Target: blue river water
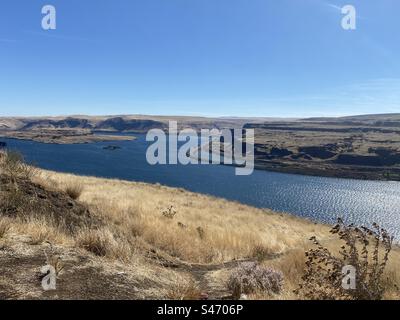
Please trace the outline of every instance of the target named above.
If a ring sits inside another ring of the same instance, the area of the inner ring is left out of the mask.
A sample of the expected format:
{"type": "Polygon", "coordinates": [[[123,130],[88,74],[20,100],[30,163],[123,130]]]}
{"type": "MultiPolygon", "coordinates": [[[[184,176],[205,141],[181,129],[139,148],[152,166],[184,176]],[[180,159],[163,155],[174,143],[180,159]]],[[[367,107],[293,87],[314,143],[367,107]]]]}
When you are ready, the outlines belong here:
{"type": "Polygon", "coordinates": [[[82,175],[86,175],[162,184],[220,197],[262,208],[269,208],[277,211],[289,213],[321,222],[334,223],[338,217],[344,218],[346,222],[364,225],[370,225],[375,222],[388,229],[399,241],[400,233],[400,182],[369,181],[296,175],[255,170],[251,176],[236,176],[233,167],[218,165],[158,165],[152,166],[147,163],[145,155],[149,143],[145,141],[145,135],[134,135],[138,138],[133,141],[127,141],[66,145],[45,144],[36,142],[1,138],[0,141],[5,141],[10,149],[15,149],[22,153],[27,161],[45,169],[82,175]],[[115,145],[122,148],[115,150],[105,150],[104,146],[115,145]]]}

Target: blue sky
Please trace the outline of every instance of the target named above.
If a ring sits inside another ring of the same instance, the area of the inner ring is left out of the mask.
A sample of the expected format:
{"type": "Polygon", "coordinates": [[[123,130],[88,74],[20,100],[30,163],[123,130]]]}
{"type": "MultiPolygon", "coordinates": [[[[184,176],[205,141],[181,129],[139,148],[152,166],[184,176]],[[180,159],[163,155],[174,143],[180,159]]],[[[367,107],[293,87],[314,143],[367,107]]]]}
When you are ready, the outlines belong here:
{"type": "Polygon", "coordinates": [[[23,115],[110,114],[168,114],[222,116],[283,116],[298,117],[400,112],[400,2],[396,0],[366,1],[362,0],[156,0],[2,0],[0,4],[0,116],[23,115]],[[346,31],[341,28],[342,15],[339,8],[346,4],[355,5],[358,14],[357,31],[346,31]],[[55,5],[57,12],[57,30],[44,31],[41,27],[41,7],[47,4],[55,5]]]}

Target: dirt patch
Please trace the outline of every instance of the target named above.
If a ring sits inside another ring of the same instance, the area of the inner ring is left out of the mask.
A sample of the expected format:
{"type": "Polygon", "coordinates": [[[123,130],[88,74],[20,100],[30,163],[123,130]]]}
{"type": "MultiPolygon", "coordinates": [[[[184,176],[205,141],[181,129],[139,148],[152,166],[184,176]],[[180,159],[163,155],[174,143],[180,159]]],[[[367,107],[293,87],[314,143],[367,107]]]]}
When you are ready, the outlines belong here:
{"type": "Polygon", "coordinates": [[[103,299],[131,299],[144,298],[139,295],[140,286],[123,272],[119,272],[116,270],[110,270],[105,266],[100,265],[89,256],[83,255],[73,250],[57,249],[56,253],[62,257],[64,268],[57,277],[56,286],[56,290],[44,291],[41,284],[43,276],[39,271],[46,263],[45,246],[21,246],[19,243],[19,249],[11,248],[0,250],[0,299],[76,299],[80,300],[103,299]]]}

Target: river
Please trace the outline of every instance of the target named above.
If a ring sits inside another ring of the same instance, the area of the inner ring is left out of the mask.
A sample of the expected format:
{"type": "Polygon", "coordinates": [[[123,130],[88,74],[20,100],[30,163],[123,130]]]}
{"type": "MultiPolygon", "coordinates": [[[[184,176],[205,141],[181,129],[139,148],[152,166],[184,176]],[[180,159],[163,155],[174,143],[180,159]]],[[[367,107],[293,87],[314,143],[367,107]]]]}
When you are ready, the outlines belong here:
{"type": "Polygon", "coordinates": [[[386,228],[399,239],[400,233],[400,182],[372,181],[306,176],[255,170],[251,176],[236,176],[233,167],[218,165],[148,165],[145,154],[148,144],[144,135],[135,135],[138,140],[68,145],[45,144],[36,142],[11,139],[0,139],[6,142],[9,148],[19,150],[27,161],[45,169],[82,175],[86,175],[162,184],[220,197],[262,208],[267,208],[308,218],[319,222],[334,223],[339,216],[347,222],[370,226],[374,221],[386,228]],[[115,145],[121,148],[116,150],[106,150],[102,148],[109,145],[115,145]]]}

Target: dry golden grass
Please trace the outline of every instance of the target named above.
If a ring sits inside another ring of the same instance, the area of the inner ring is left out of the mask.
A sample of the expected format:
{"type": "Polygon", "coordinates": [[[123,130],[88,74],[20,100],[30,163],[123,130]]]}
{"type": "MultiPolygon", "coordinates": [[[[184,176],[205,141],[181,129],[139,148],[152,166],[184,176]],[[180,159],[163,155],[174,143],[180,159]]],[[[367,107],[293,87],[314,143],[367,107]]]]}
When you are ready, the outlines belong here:
{"type": "Polygon", "coordinates": [[[33,217],[28,219],[13,219],[11,223],[11,227],[13,232],[17,234],[22,234],[28,236],[30,239],[30,244],[34,245],[41,244],[46,241],[56,244],[69,245],[73,243],[72,239],[69,235],[65,233],[53,223],[47,219],[42,219],[38,217],[33,217]]]}
{"type": "Polygon", "coordinates": [[[77,200],[80,196],[81,195],[83,190],[83,186],[80,184],[71,184],[66,186],[65,191],[72,199],[77,200]]]}
{"type": "MultiPolygon", "coordinates": [[[[283,292],[279,296],[273,297],[277,299],[305,299],[304,297],[294,294],[293,290],[297,289],[299,284],[302,282],[301,278],[304,273],[306,260],[305,251],[309,250],[312,246],[310,242],[303,247],[288,251],[279,258],[266,261],[262,264],[276,270],[280,270],[283,274],[285,283],[283,292]]],[[[398,300],[400,299],[400,292],[399,288],[400,284],[400,248],[395,246],[389,256],[389,260],[383,276],[383,280],[385,291],[383,298],[398,300]]],[[[337,256],[338,251],[343,244],[343,242],[336,239],[330,239],[329,241],[325,241],[324,244],[330,251],[337,256]]],[[[261,299],[265,299],[269,297],[261,295],[250,298],[261,299]]]]}
{"type": "Polygon", "coordinates": [[[191,280],[186,281],[188,282],[178,282],[170,287],[166,294],[166,298],[169,300],[197,300],[201,298],[202,293],[195,281],[191,280]]]}
{"type": "MultiPolygon", "coordinates": [[[[266,261],[263,264],[276,270],[280,270],[283,274],[284,278],[284,286],[283,290],[281,294],[274,298],[281,299],[298,299],[302,297],[296,296],[293,292],[298,286],[301,281],[302,276],[305,268],[305,264],[306,260],[305,255],[306,246],[302,247],[287,251],[283,256],[277,259],[266,261]]],[[[261,296],[259,298],[263,299],[265,297],[261,296]]]]}
{"type": "MultiPolygon", "coordinates": [[[[333,253],[340,248],[341,243],[329,233],[330,227],[288,215],[275,213],[220,199],[164,186],[80,176],[43,171],[40,178],[51,186],[61,188],[65,185],[77,184],[84,186],[80,200],[96,210],[109,223],[108,227],[112,234],[117,234],[124,239],[125,246],[121,251],[128,250],[139,239],[163,251],[184,261],[195,263],[216,263],[238,259],[249,258],[261,261],[266,265],[281,271],[284,276],[284,291],[273,299],[295,299],[302,298],[293,293],[301,281],[305,263],[305,251],[310,248],[309,238],[315,234],[333,253]],[[164,213],[172,206],[176,214],[168,218],[164,213]],[[203,231],[200,237],[199,228],[203,231]]],[[[396,248],[393,252],[385,275],[389,287],[384,298],[391,299],[399,299],[399,293],[395,284],[400,284],[400,251],[396,248]]],[[[181,284],[177,287],[169,290],[166,294],[172,297],[185,296],[186,287],[196,287],[181,284]]],[[[272,299],[262,295],[254,295],[250,299],[272,299]]],[[[116,257],[109,253],[105,256],[116,257]]],[[[106,247],[113,248],[115,244],[106,247]]]]}
{"type": "Polygon", "coordinates": [[[396,250],[392,251],[390,256],[385,274],[385,286],[386,290],[384,296],[385,299],[396,300],[400,300],[400,250],[397,246],[396,250]]]}
{"type": "Polygon", "coordinates": [[[76,238],[75,244],[79,247],[84,249],[96,255],[96,256],[105,257],[122,261],[129,261],[132,256],[132,247],[125,241],[117,241],[113,234],[108,228],[103,228],[98,230],[89,229],[85,229],[80,231],[76,238]]]}
{"type": "Polygon", "coordinates": [[[289,249],[301,247],[306,239],[313,235],[326,238],[328,234],[328,227],[316,224],[284,214],[275,214],[270,211],[257,209],[237,203],[163,186],[79,176],[44,171],[40,173],[42,182],[61,189],[66,185],[83,185],[83,191],[79,200],[86,203],[105,219],[110,222],[110,227],[129,241],[133,241],[136,237],[140,237],[150,244],[165,251],[171,255],[190,262],[213,263],[254,256],[256,250],[260,248],[271,254],[283,252],[289,249]],[[172,205],[177,214],[172,218],[168,218],[162,213],[172,205]]]}
{"type": "Polygon", "coordinates": [[[100,257],[104,257],[109,254],[110,249],[113,244],[113,236],[110,231],[105,229],[101,230],[92,230],[88,229],[86,230],[82,230],[77,237],[76,244],[79,247],[81,247],[90,252],[100,257]]]}
{"type": "MultiPolygon", "coordinates": [[[[152,264],[140,253],[143,248],[153,248],[161,254],[178,258],[186,263],[216,264],[237,259],[246,259],[257,260],[268,266],[281,271],[284,276],[284,288],[282,293],[273,299],[299,299],[293,292],[301,281],[305,263],[305,251],[312,245],[308,240],[311,236],[315,236],[334,253],[340,246],[340,242],[329,233],[330,227],[288,215],[275,213],[212,197],[188,192],[184,190],[149,184],[71,175],[40,170],[34,175],[33,180],[51,190],[60,190],[66,192],[70,186],[79,186],[79,201],[87,205],[92,213],[107,223],[100,228],[92,229],[88,228],[82,229],[76,234],[68,233],[50,220],[34,216],[30,219],[17,219],[0,218],[0,238],[7,237],[9,233],[22,234],[29,236],[31,244],[39,245],[44,242],[74,247],[92,253],[94,259],[98,259],[104,264],[121,263],[127,268],[132,268],[146,280],[162,284],[158,292],[148,293],[157,296],[162,295],[167,298],[182,299],[193,298],[199,294],[198,284],[181,272],[159,269],[152,264]],[[161,273],[166,279],[159,279],[161,273]]],[[[400,251],[397,247],[392,253],[385,275],[387,280],[385,298],[390,299],[399,299],[400,295],[396,285],[400,284],[400,251]]],[[[210,273],[212,283],[221,288],[227,275],[227,268],[210,273]]],[[[262,295],[253,295],[251,299],[272,299],[262,295]]]]}
{"type": "Polygon", "coordinates": [[[0,238],[6,237],[5,236],[9,231],[11,227],[11,221],[7,218],[0,217],[0,238]]]}

